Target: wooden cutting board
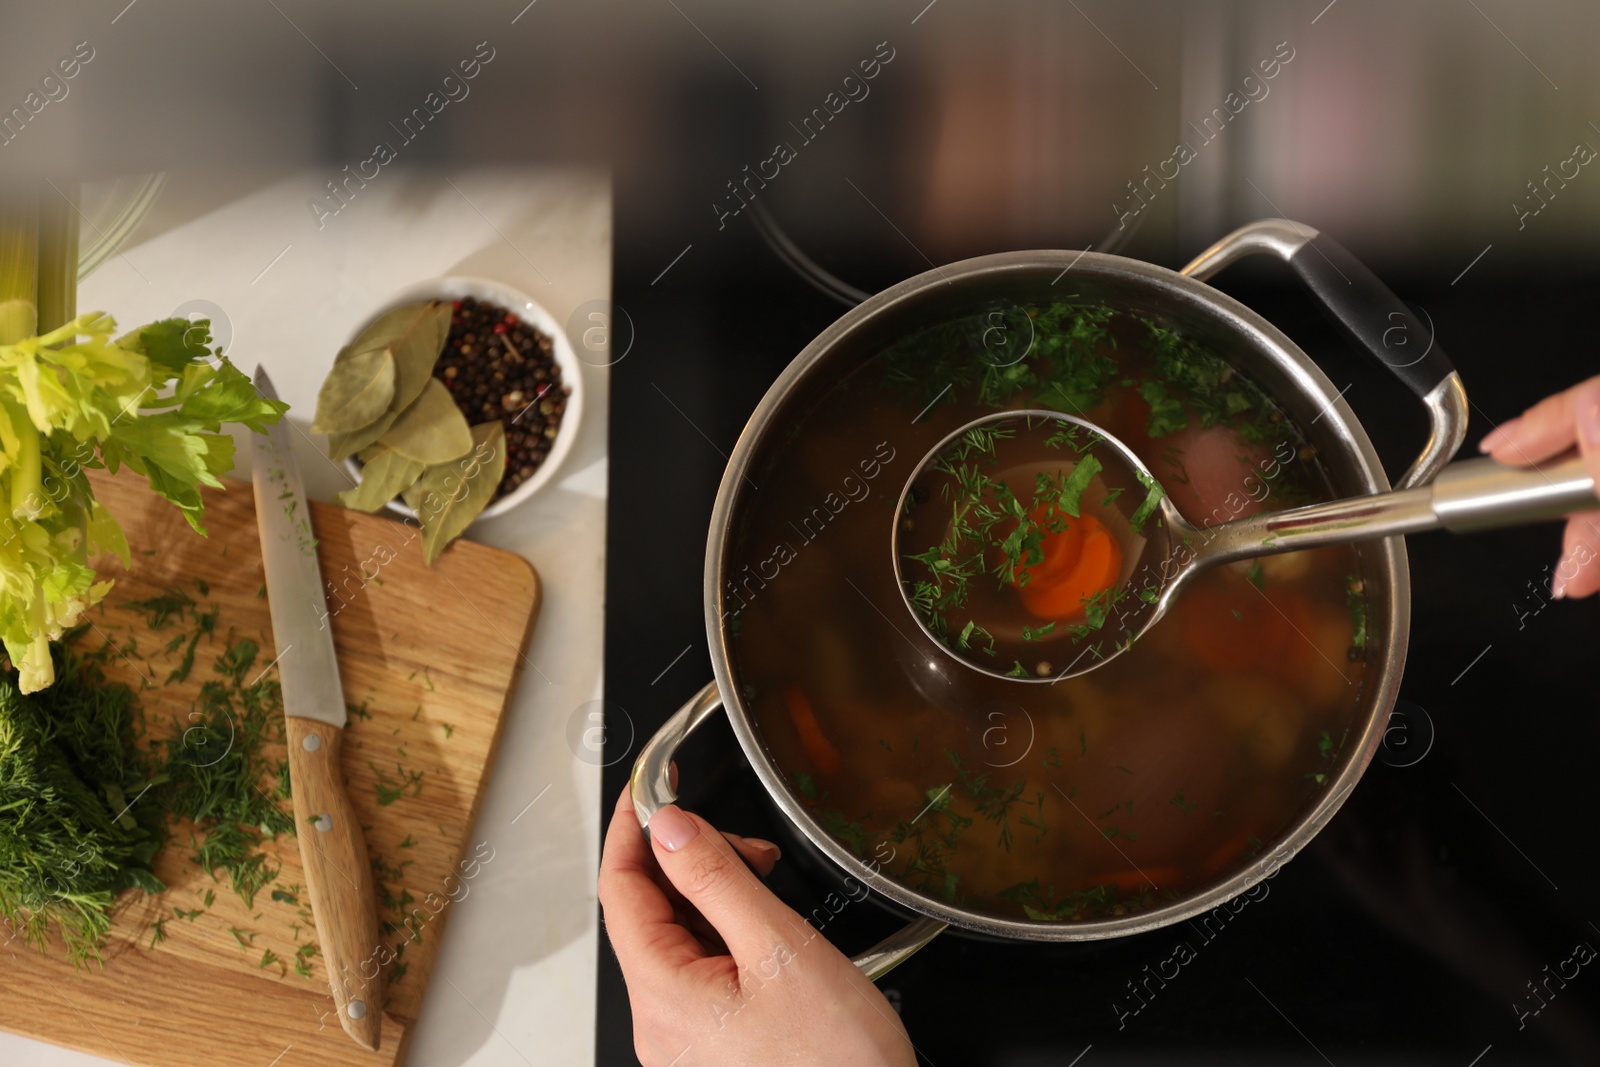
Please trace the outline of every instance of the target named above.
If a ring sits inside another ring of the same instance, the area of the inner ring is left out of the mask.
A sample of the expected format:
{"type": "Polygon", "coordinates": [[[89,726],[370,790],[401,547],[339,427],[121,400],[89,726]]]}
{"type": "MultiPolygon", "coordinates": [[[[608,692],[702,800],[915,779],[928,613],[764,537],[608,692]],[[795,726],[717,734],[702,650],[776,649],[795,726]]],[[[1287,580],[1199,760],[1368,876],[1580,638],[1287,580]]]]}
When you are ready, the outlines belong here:
{"type": "MultiPolygon", "coordinates": [[[[101,966],[75,971],[58,944],[45,956],[16,940],[0,946],[0,1028],[123,1062],[153,1067],[381,1065],[403,1064],[452,900],[466,900],[473,879],[494,862],[494,847],[471,836],[511,695],[516,687],[542,594],[537,573],[523,558],[478,544],[458,541],[429,569],[410,525],[313,502],[313,521],[323,575],[341,591],[329,604],[346,701],[363,708],[346,726],[345,773],[380,883],[379,917],[400,926],[383,939],[402,954],[386,970],[388,995],[379,1053],[368,1053],[344,1034],[335,1015],[319,953],[308,958],[309,977],[293,969],[301,947],[315,940],[296,841],[285,835],[266,847],[278,880],[256,895],[253,906],[191,862],[188,827],[177,826],[154,867],[169,889],[158,896],[123,894],[101,966]]],[[[251,488],[243,482],[206,495],[206,539],[193,533],[175,507],[151,494],[141,478],[94,473],[95,493],[122,523],[133,551],[131,571],[108,557],[96,569],[117,584],[94,613],[83,647],[116,646],[105,658],[107,674],[139,690],[149,733],[165,737],[184,724],[218,657],[241,636],[261,645],[254,671],[267,669],[274,655],[251,488]],[[182,625],[174,620],[152,633],[150,614],[127,605],[177,588],[193,598],[196,611],[218,610],[213,636],[200,640],[188,679],[164,685],[184,651],[165,651],[182,625]]],[[[280,746],[265,753],[274,764],[284,754],[280,746]]]]}

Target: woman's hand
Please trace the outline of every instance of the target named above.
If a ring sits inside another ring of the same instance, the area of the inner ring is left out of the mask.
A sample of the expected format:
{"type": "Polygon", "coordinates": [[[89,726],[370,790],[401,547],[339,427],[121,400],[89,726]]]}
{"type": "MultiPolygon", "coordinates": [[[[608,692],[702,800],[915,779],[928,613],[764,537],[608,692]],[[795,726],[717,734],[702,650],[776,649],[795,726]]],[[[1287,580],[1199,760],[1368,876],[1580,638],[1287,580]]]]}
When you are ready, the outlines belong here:
{"type": "MultiPolygon", "coordinates": [[[[1576,444],[1592,477],[1600,484],[1600,377],[1594,377],[1537,404],[1523,414],[1500,425],[1480,442],[1480,450],[1502,463],[1519,466],[1535,464],[1561,454],[1576,444]]],[[[1563,553],[1554,570],[1550,586],[1554,597],[1584,598],[1600,590],[1600,513],[1588,511],[1570,515],[1565,531],[1563,553]]]]}
{"type": "Polygon", "coordinates": [[[916,1064],[905,1028],[883,995],[851,962],[773,894],[741,860],[741,854],[765,876],[779,857],[770,843],[722,835],[702,819],[669,805],[652,817],[648,844],[625,789],[606,835],[598,888],[607,932],[627,983],[633,1018],[635,1049],[644,1067],[682,1067],[786,1063],[843,1067],[916,1064]]]}

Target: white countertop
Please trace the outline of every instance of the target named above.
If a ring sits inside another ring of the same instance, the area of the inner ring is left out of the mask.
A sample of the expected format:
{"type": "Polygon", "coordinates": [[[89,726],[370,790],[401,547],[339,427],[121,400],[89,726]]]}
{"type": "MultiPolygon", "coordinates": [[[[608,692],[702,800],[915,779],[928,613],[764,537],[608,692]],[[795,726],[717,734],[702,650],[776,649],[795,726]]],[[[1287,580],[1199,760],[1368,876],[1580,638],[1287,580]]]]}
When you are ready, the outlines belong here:
{"type": "MultiPolygon", "coordinates": [[[[596,916],[600,771],[595,755],[568,747],[568,721],[602,693],[608,369],[584,366],[585,405],[578,439],[554,482],[522,506],[469,530],[469,537],[516,552],[536,565],[544,583],[544,603],[473,837],[497,849],[468,897],[454,905],[408,1060],[413,1067],[592,1064],[594,1055],[596,916]]],[[[594,171],[509,169],[383,172],[320,229],[307,203],[333,174],[307,172],[247,193],[125,250],[81,284],[79,308],[111,312],[123,328],[170,316],[189,301],[208,301],[227,353],[247,373],[264,363],[297,421],[308,422],[317,390],[340,342],[392,293],[419,280],[447,273],[494,278],[525,291],[563,323],[582,304],[610,300],[612,223],[609,177],[594,171]]],[[[82,1067],[107,1061],[0,1033],[0,1063],[22,1067],[82,1067]]],[[[349,482],[325,454],[305,444],[298,456],[310,495],[326,500],[349,482]]],[[[204,186],[191,176],[163,194],[182,197],[204,186]]],[[[291,1050],[273,1067],[299,1067],[291,1050]]],[[[167,216],[184,204],[170,199],[157,212],[167,216]]]]}

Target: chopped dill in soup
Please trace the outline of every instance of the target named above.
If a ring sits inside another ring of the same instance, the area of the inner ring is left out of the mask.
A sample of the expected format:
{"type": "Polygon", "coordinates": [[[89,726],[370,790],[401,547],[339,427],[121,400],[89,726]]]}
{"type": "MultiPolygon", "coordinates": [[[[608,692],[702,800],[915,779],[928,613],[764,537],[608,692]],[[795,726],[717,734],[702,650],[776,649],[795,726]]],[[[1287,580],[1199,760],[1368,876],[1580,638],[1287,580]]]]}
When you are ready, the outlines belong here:
{"type": "MultiPolygon", "coordinates": [[[[1149,909],[1227,878],[1288,829],[1326,787],[1360,706],[1368,634],[1357,549],[1335,546],[1222,566],[1196,577],[1163,620],[1120,655],[1086,675],[1031,686],[932,661],[897,582],[891,548],[902,488],[928,449],[972,420],[1001,411],[1043,407],[1083,418],[1129,445],[1186,518],[1200,526],[1330,498],[1330,483],[1305,437],[1259,388],[1195,341],[1134,311],[1095,304],[1055,303],[984,311],[921,329],[864,362],[805,411],[740,504],[721,606],[731,639],[733,673],[763,742],[801,804],[849,851],[909,888],[981,913],[1012,919],[1079,921],[1149,909]],[[946,667],[961,674],[958,685],[929,684],[946,667]]],[[[1068,526],[1048,508],[1033,509],[1040,537],[1015,558],[979,560],[968,577],[974,597],[1009,581],[1013,598],[1046,569],[1068,526]]],[[[1049,636],[1053,618],[1075,626],[1082,590],[1105,588],[1115,565],[1098,557],[1095,584],[1040,580],[1012,639],[1018,648],[1049,636]]],[[[1143,505],[1149,487],[1103,485],[1092,470],[1078,485],[1052,484],[1049,491],[1101,524],[1124,522],[1143,505]]],[[[921,573],[925,606],[938,615],[942,588],[931,566],[921,573]]],[[[967,629],[946,603],[946,638],[967,629]]],[[[1039,669],[1017,655],[1017,672],[1039,669]]]]}
{"type": "Polygon", "coordinates": [[[1151,477],[1129,463],[1098,429],[1053,412],[1034,410],[990,416],[983,424],[964,427],[934,448],[903,494],[894,547],[907,600],[924,632],[974,669],[1013,678],[1055,678],[1093,668],[1129,647],[1158,600],[1163,551],[1169,546],[1157,511],[1165,490],[1151,477]]]}

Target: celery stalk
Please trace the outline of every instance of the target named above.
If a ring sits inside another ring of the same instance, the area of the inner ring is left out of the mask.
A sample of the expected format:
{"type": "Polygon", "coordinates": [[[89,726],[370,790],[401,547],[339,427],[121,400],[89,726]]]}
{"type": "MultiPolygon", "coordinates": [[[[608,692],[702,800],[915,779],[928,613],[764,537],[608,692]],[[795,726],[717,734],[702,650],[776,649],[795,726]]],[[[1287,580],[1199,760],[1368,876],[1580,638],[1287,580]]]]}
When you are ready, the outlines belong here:
{"type": "Polygon", "coordinates": [[[56,329],[77,316],[76,295],[78,275],[80,186],[76,183],[57,182],[54,189],[49,184],[41,185],[39,195],[37,263],[37,333],[43,334],[56,329]]]}
{"type": "Polygon", "coordinates": [[[12,344],[37,334],[37,268],[39,223],[37,198],[31,188],[9,183],[0,187],[0,344],[12,344]]]}
{"type": "Polygon", "coordinates": [[[8,403],[7,414],[11,419],[13,429],[18,441],[18,446],[13,454],[9,456],[10,494],[9,505],[12,515],[32,518],[40,511],[41,503],[39,494],[42,484],[42,464],[39,433],[24,409],[8,403]]]}

